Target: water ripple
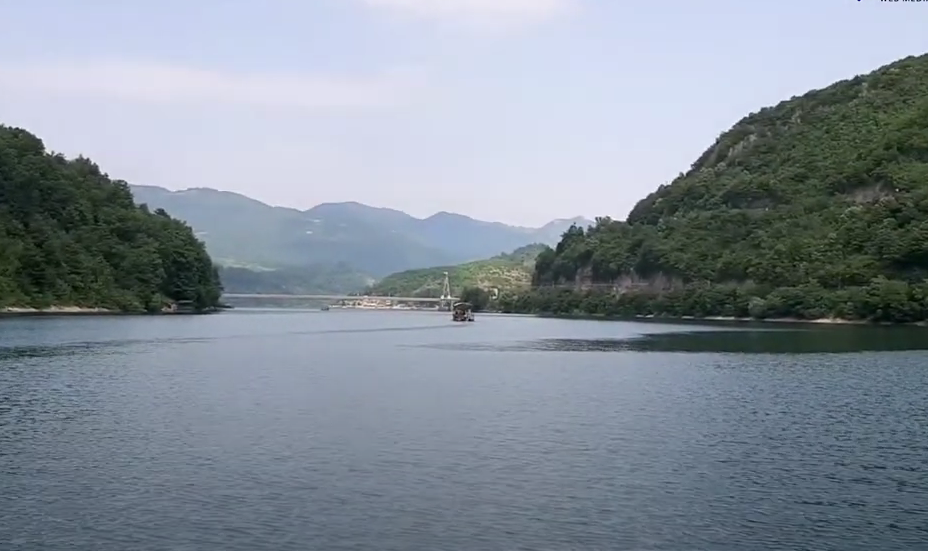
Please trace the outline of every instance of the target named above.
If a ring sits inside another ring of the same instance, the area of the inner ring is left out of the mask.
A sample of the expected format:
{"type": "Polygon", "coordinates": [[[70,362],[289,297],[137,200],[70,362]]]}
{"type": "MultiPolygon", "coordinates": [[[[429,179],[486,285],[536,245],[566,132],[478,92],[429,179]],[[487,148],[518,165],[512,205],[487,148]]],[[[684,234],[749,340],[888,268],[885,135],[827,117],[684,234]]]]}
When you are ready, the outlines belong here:
{"type": "Polygon", "coordinates": [[[918,328],[918,336],[903,328],[894,328],[888,331],[877,328],[867,328],[863,331],[842,328],[838,330],[766,330],[686,331],[647,333],[619,338],[550,338],[509,341],[428,343],[407,346],[460,351],[516,352],[621,352],[778,354],[794,356],[798,354],[831,354],[928,350],[928,341],[923,336],[924,329],[918,328]]]}
{"type": "Polygon", "coordinates": [[[677,328],[489,316],[465,327],[418,315],[286,316],[268,312],[171,321],[142,318],[72,324],[29,321],[0,350],[0,548],[21,551],[69,549],[94,551],[155,550],[506,550],[618,549],[740,551],[820,549],[901,551],[928,548],[928,355],[903,345],[902,333],[875,332],[873,339],[892,342],[892,353],[872,349],[863,333],[777,331],[786,341],[726,330],[681,337],[677,328]],[[851,353],[846,353],[848,340],[863,344],[851,353]]]}

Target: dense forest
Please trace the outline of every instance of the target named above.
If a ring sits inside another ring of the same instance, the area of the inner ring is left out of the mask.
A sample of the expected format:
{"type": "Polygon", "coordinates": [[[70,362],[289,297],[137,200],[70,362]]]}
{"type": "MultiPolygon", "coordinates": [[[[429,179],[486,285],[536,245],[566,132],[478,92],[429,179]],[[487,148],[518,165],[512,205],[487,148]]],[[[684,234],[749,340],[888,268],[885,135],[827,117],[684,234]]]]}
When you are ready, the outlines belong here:
{"type": "Polygon", "coordinates": [[[707,149],[686,172],[637,203],[625,222],[601,218],[588,228],[571,227],[556,246],[537,256],[531,292],[502,296],[500,307],[505,311],[629,315],[872,320],[890,322],[913,322],[928,318],[928,55],[906,58],[872,72],[794,98],[745,117],[707,149]]]}
{"type": "Polygon", "coordinates": [[[61,155],[47,152],[41,139],[22,129],[0,126],[0,311],[14,307],[46,308],[53,306],[90,307],[126,311],[159,311],[172,304],[189,305],[196,310],[207,310],[217,306],[222,291],[218,274],[202,243],[198,241],[189,227],[160,209],[150,212],[146,206],[136,206],[126,182],[110,180],[92,161],[82,157],[70,160],[61,155]]]}

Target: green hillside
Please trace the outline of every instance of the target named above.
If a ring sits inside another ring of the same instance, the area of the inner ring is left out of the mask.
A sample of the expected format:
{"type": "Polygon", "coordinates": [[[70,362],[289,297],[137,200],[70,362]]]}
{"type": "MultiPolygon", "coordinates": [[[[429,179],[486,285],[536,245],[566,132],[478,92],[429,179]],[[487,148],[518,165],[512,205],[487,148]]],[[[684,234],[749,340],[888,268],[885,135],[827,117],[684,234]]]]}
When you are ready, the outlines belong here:
{"type": "Polygon", "coordinates": [[[492,258],[491,260],[504,260],[519,263],[525,266],[533,269],[538,255],[551,248],[547,245],[542,243],[533,243],[516,249],[509,253],[503,253],[492,258]]]}
{"type": "Polygon", "coordinates": [[[135,205],[126,182],[110,180],[93,162],[85,158],[69,159],[48,152],[40,139],[22,129],[0,126],[0,310],[16,307],[90,307],[132,311],[157,310],[172,302],[190,301],[201,310],[217,306],[221,291],[218,275],[202,243],[197,240],[189,227],[160,210],[152,213],[135,205]]]}
{"type": "Polygon", "coordinates": [[[324,265],[299,268],[266,269],[262,270],[224,266],[219,269],[225,292],[235,294],[344,294],[360,292],[372,282],[371,278],[344,265],[324,265]]]}
{"type": "Polygon", "coordinates": [[[871,72],[789,100],[747,116],[720,137],[687,171],[637,204],[624,223],[601,218],[589,231],[576,227],[566,232],[556,249],[539,255],[533,276],[535,290],[507,300],[508,310],[617,314],[821,318],[829,317],[900,322],[928,319],[928,56],[909,57],[871,72]],[[584,292],[571,291],[575,286],[592,289],[584,292]]]}
{"type": "Polygon", "coordinates": [[[137,203],[164,209],[191,225],[218,263],[229,266],[260,268],[303,268],[316,272],[320,266],[346,266],[351,271],[382,277],[398,271],[440,265],[453,265],[486,258],[501,250],[509,250],[535,242],[556,243],[560,236],[573,222],[588,223],[585,219],[555,220],[539,228],[528,228],[478,220],[458,214],[442,212],[421,220],[395,209],[373,207],[355,202],[320,204],[306,211],[269,205],[237,193],[201,188],[174,191],[152,186],[132,186],[137,203]]]}
{"type": "Polygon", "coordinates": [[[532,244],[520,248],[510,253],[501,254],[489,259],[456,265],[404,271],[388,276],[371,287],[366,293],[374,295],[437,297],[441,295],[444,273],[448,271],[452,293],[459,296],[462,291],[467,288],[514,290],[526,288],[530,286],[535,256],[549,247],[542,244],[532,244]]]}

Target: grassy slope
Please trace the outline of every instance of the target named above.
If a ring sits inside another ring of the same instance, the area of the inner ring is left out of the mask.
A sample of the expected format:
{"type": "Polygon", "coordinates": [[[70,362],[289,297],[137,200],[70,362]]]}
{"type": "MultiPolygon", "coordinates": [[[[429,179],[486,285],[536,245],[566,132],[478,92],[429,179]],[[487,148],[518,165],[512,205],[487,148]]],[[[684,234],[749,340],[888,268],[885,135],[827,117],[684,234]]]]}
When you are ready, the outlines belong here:
{"type": "Polygon", "coordinates": [[[499,255],[491,259],[476,261],[454,266],[445,266],[399,272],[386,277],[368,290],[369,294],[435,297],[440,296],[444,277],[444,272],[448,272],[453,293],[460,293],[464,288],[477,287],[485,289],[496,288],[508,290],[530,287],[535,256],[545,249],[545,245],[533,244],[515,250],[511,253],[499,255]]]}

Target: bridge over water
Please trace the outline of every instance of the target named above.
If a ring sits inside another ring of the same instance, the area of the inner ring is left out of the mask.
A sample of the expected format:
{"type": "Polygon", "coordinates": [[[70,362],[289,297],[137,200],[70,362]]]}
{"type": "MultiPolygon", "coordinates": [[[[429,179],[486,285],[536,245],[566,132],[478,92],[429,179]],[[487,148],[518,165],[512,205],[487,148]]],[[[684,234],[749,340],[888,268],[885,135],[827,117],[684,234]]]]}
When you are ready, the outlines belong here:
{"type": "Polygon", "coordinates": [[[444,272],[444,277],[441,297],[436,298],[364,295],[365,296],[351,295],[295,294],[252,294],[224,293],[221,298],[228,299],[267,299],[290,300],[345,300],[362,301],[367,299],[384,300],[395,302],[405,302],[451,304],[461,299],[451,296],[450,282],[448,272],[444,272]]]}
{"type": "Polygon", "coordinates": [[[430,303],[451,302],[460,300],[455,297],[436,298],[426,297],[379,296],[369,295],[362,296],[350,295],[284,294],[253,294],[223,293],[222,299],[234,299],[238,298],[257,299],[304,300],[364,300],[368,299],[381,300],[388,300],[396,302],[426,302],[430,303]]]}

